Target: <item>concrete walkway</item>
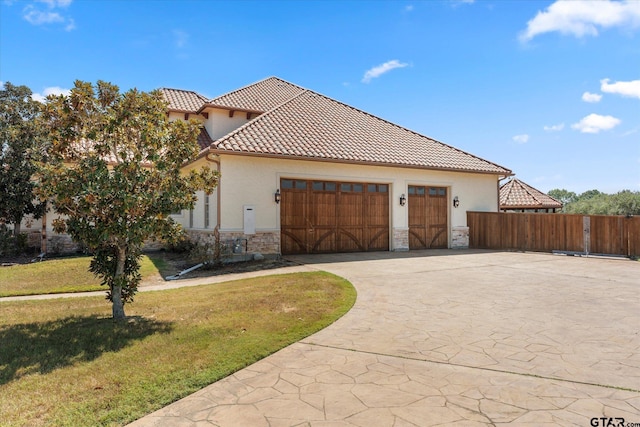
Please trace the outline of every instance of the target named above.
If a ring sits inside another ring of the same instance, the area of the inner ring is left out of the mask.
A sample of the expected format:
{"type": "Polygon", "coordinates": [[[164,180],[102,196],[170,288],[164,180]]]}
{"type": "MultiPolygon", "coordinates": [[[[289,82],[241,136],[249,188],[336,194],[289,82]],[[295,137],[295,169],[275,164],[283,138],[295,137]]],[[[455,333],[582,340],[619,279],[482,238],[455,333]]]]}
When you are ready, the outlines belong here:
{"type": "Polygon", "coordinates": [[[640,262],[533,254],[474,251],[426,251],[412,252],[292,257],[310,268],[328,271],[349,279],[359,292],[356,304],[348,314],[329,327],[171,405],[134,422],[130,426],[376,426],[485,425],[589,425],[592,418],[624,418],[625,423],[640,423],[640,262]]]}

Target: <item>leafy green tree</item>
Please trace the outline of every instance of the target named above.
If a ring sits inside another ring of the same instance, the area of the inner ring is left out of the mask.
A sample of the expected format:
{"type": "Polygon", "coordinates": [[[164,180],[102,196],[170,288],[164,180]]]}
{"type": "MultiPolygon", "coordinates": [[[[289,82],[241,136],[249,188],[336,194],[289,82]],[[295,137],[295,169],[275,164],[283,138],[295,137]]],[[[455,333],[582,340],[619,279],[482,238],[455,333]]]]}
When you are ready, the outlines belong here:
{"type": "Polygon", "coordinates": [[[609,194],[603,193],[597,190],[591,190],[580,195],[577,200],[565,206],[566,212],[569,213],[591,215],[640,215],[640,192],[633,192],[629,190],[624,190],[614,194],[609,194]]]}
{"type": "Polygon", "coordinates": [[[547,194],[551,197],[563,204],[563,211],[567,212],[566,211],[566,206],[571,203],[577,200],[577,196],[576,193],[569,191],[565,189],[551,189],[547,194]]]}
{"type": "Polygon", "coordinates": [[[66,218],[55,222],[56,232],[66,231],[76,240],[85,244],[94,253],[90,268],[109,288],[106,296],[112,303],[113,319],[125,320],[124,303],[132,301],[140,280],[139,261],[144,242],[153,237],[173,238],[179,231],[179,226],[168,217],[172,211],[193,208],[196,191],[212,192],[218,182],[218,173],[208,168],[182,173],[181,168],[184,162],[194,158],[198,152],[197,137],[200,125],[193,121],[169,121],[166,113],[167,105],[159,91],[145,93],[133,89],[121,95],[117,86],[101,81],[95,85],[77,80],[69,97],[51,95],[43,110],[42,119],[50,140],[52,160],[42,167],[42,192],[51,198],[54,209],[66,218]]]}
{"type": "Polygon", "coordinates": [[[591,189],[593,190],[589,190],[582,193],[578,196],[578,200],[584,200],[594,198],[605,194],[596,189],[591,189]]]}
{"type": "Polygon", "coordinates": [[[36,166],[35,161],[40,159],[42,152],[42,133],[36,124],[35,120],[39,113],[40,103],[31,99],[32,91],[26,86],[16,86],[7,81],[0,90],[0,189],[0,223],[13,224],[14,236],[19,236],[21,222],[24,216],[31,214],[37,219],[42,215],[44,204],[39,203],[34,193],[36,184],[33,179],[36,172],[36,166]]]}

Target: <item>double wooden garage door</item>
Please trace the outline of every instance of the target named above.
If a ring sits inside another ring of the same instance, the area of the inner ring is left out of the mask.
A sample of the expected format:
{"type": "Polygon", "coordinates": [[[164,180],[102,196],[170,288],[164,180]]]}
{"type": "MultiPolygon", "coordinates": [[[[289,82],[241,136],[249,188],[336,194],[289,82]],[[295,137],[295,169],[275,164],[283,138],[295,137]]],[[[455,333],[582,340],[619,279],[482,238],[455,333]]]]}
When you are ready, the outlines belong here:
{"type": "Polygon", "coordinates": [[[281,179],[281,209],[280,213],[281,231],[281,250],[283,254],[383,251],[389,250],[389,188],[388,184],[340,182],[287,179],[281,179]]]}

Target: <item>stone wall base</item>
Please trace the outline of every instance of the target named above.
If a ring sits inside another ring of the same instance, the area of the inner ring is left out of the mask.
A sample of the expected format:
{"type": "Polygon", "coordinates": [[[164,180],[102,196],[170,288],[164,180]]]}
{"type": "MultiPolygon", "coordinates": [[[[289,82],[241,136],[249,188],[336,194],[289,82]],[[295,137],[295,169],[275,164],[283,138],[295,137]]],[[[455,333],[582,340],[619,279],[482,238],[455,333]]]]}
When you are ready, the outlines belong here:
{"type": "MultiPolygon", "coordinates": [[[[246,243],[246,252],[254,254],[259,253],[265,255],[280,255],[280,233],[275,231],[271,232],[258,232],[252,235],[246,235],[242,232],[230,232],[220,231],[219,233],[221,242],[229,246],[233,252],[232,245],[237,244],[242,245],[241,249],[244,253],[246,243]]],[[[194,242],[210,243],[211,244],[215,243],[215,234],[213,230],[209,231],[195,230],[186,231],[194,242]]]]}
{"type": "Polygon", "coordinates": [[[409,230],[405,228],[394,228],[393,230],[392,251],[409,251],[409,230]]]}
{"type": "Polygon", "coordinates": [[[457,226],[452,228],[452,236],[451,249],[469,249],[469,227],[463,226],[457,226]]]}

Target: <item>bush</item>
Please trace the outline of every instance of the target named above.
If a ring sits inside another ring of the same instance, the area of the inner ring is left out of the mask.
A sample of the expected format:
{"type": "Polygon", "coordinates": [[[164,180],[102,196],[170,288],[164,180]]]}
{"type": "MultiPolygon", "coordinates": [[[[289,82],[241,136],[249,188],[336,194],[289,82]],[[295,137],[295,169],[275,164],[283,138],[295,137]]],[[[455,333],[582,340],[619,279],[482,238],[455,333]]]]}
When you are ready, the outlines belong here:
{"type": "Polygon", "coordinates": [[[179,236],[172,240],[167,243],[167,250],[177,253],[188,253],[192,251],[196,245],[192,241],[187,233],[183,230],[179,236]]]}
{"type": "Polygon", "coordinates": [[[26,252],[28,245],[28,239],[27,235],[22,233],[17,236],[14,236],[12,231],[7,228],[3,223],[0,227],[0,256],[12,256],[22,254],[26,252]]]}

